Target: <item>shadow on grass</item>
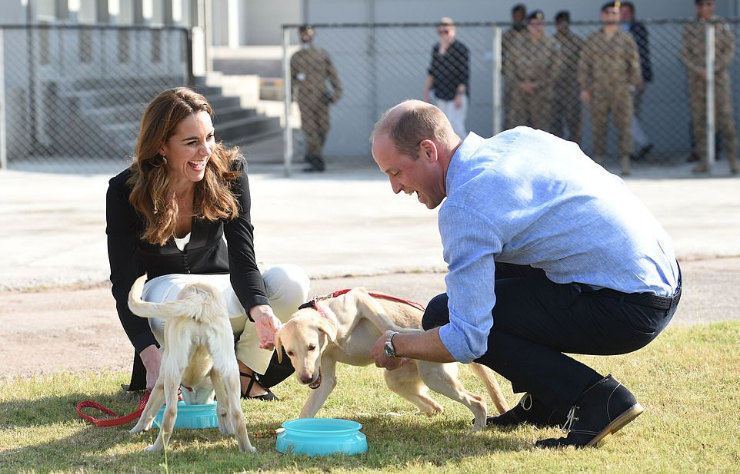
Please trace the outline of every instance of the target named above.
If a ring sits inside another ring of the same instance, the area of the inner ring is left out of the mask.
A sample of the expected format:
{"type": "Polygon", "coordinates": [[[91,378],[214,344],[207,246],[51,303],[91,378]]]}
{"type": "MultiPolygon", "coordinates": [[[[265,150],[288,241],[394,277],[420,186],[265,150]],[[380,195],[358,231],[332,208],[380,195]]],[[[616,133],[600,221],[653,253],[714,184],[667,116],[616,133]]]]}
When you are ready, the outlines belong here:
{"type": "MultiPolygon", "coordinates": [[[[9,428],[34,427],[42,425],[49,425],[68,422],[72,420],[81,420],[77,413],[77,406],[79,402],[89,400],[100,404],[116,412],[121,416],[126,415],[136,410],[144,392],[123,392],[113,395],[109,395],[82,393],[77,392],[62,395],[46,396],[32,400],[17,399],[0,403],[0,411],[3,415],[2,427],[9,428]]],[[[83,413],[98,419],[111,419],[116,417],[92,408],[84,408],[83,413]]]]}
{"type": "MultiPolygon", "coordinates": [[[[177,428],[173,434],[168,451],[168,469],[201,471],[207,470],[282,469],[314,467],[348,469],[368,468],[389,469],[415,464],[440,466],[487,454],[492,451],[518,451],[532,449],[532,445],[506,432],[472,432],[466,422],[442,415],[429,419],[423,416],[403,416],[402,421],[392,416],[348,416],[362,424],[369,448],[367,453],[353,456],[339,455],[316,457],[277,452],[275,447],[278,429],[282,421],[250,421],[250,411],[268,406],[246,403],[245,415],[251,442],[259,450],[255,455],[238,453],[235,437],[221,435],[217,428],[194,430],[177,428]]],[[[140,469],[145,470],[163,468],[165,460],[164,454],[141,452],[145,447],[153,442],[159,432],[158,427],[137,435],[128,433],[136,421],[113,427],[101,427],[81,419],[75,408],[80,401],[92,400],[124,416],[137,409],[142,393],[119,392],[110,394],[76,392],[56,396],[46,396],[32,400],[19,399],[0,403],[0,411],[3,415],[2,429],[26,433],[22,448],[8,447],[4,454],[4,463],[10,470],[23,469],[57,470],[73,469],[140,469]],[[27,438],[38,439],[28,443],[27,438]]],[[[87,407],[83,412],[98,419],[109,419],[114,417],[87,407]]]]}

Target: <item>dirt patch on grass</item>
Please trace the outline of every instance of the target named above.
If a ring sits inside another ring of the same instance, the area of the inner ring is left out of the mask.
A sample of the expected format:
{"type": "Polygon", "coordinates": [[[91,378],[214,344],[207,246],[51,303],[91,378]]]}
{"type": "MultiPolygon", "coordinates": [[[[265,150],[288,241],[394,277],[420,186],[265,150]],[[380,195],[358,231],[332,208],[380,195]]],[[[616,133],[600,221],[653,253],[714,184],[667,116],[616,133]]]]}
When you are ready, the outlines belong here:
{"type": "MultiPolygon", "coordinates": [[[[0,367],[0,380],[69,371],[130,370],[133,350],[119,322],[108,283],[94,285],[43,289],[35,291],[0,291],[0,360],[4,362],[0,367]]],[[[672,324],[693,324],[731,319],[740,320],[740,257],[710,260],[682,262],[684,289],[682,299],[672,324]]],[[[322,295],[338,289],[360,286],[396,295],[426,304],[430,298],[444,291],[444,275],[439,273],[400,273],[388,275],[356,276],[316,280],[312,284],[311,295],[322,295]]]]}

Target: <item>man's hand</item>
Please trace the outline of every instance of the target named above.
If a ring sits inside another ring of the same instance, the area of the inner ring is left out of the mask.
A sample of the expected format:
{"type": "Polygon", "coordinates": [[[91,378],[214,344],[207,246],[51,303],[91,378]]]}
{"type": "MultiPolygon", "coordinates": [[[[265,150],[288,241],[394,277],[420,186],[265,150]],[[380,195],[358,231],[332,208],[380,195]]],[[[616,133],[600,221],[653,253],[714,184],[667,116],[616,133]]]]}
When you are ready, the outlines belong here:
{"type": "MultiPolygon", "coordinates": [[[[380,338],[376,342],[373,347],[370,354],[373,359],[375,359],[375,366],[385,368],[388,370],[392,370],[396,369],[408,361],[408,359],[403,357],[390,358],[385,355],[385,343],[389,333],[394,332],[389,330],[382,334],[380,338]]],[[[399,338],[400,333],[393,337],[395,342],[399,338]]]]}
{"type": "Polygon", "coordinates": [[[535,83],[531,81],[523,81],[519,83],[519,86],[523,93],[530,94],[534,92],[536,87],[535,83]]]}
{"type": "Polygon", "coordinates": [[[139,355],[146,369],[146,388],[150,390],[153,388],[158,378],[162,358],[161,353],[155,345],[150,345],[140,352],[139,355]]]}
{"type": "Polygon", "coordinates": [[[453,104],[456,109],[460,109],[462,107],[463,103],[463,95],[465,94],[459,93],[455,96],[453,104]]]}
{"type": "Polygon", "coordinates": [[[268,305],[259,305],[254,307],[250,308],[250,315],[254,322],[256,331],[260,341],[259,348],[270,350],[274,349],[274,337],[276,332],[282,325],[281,321],[273,313],[272,308],[268,305]]]}

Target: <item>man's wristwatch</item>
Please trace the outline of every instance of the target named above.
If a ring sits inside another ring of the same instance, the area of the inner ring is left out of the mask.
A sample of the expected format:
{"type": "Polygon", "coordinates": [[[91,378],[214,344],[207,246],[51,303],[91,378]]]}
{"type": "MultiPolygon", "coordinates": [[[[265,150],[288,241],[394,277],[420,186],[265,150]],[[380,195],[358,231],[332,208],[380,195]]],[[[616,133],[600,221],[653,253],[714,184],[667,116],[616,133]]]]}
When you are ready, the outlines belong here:
{"type": "Polygon", "coordinates": [[[384,347],[384,352],[387,357],[392,358],[397,358],[396,354],[392,339],[398,332],[392,331],[388,333],[386,341],[384,347]]]}

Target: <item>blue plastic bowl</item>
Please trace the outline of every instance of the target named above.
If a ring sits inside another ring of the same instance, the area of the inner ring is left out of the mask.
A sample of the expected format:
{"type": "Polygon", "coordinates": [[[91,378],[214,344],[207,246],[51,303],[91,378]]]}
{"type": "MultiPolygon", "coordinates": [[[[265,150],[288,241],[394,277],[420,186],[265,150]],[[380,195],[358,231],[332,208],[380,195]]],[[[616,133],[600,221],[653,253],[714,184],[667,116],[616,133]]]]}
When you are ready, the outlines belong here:
{"type": "MultiPolygon", "coordinates": [[[[183,401],[179,401],[177,405],[177,416],[175,421],[174,428],[199,429],[218,427],[217,401],[210,404],[196,405],[186,405],[183,401]]],[[[165,407],[164,405],[156,416],[153,423],[158,428],[160,427],[165,407]]]]}
{"type": "Polygon", "coordinates": [[[339,454],[346,454],[353,455],[367,452],[367,443],[366,436],[358,430],[363,426],[357,422],[343,419],[321,418],[306,418],[286,421],[282,425],[282,431],[277,435],[276,448],[281,453],[290,452],[296,454],[305,454],[316,456],[339,454]]]}

